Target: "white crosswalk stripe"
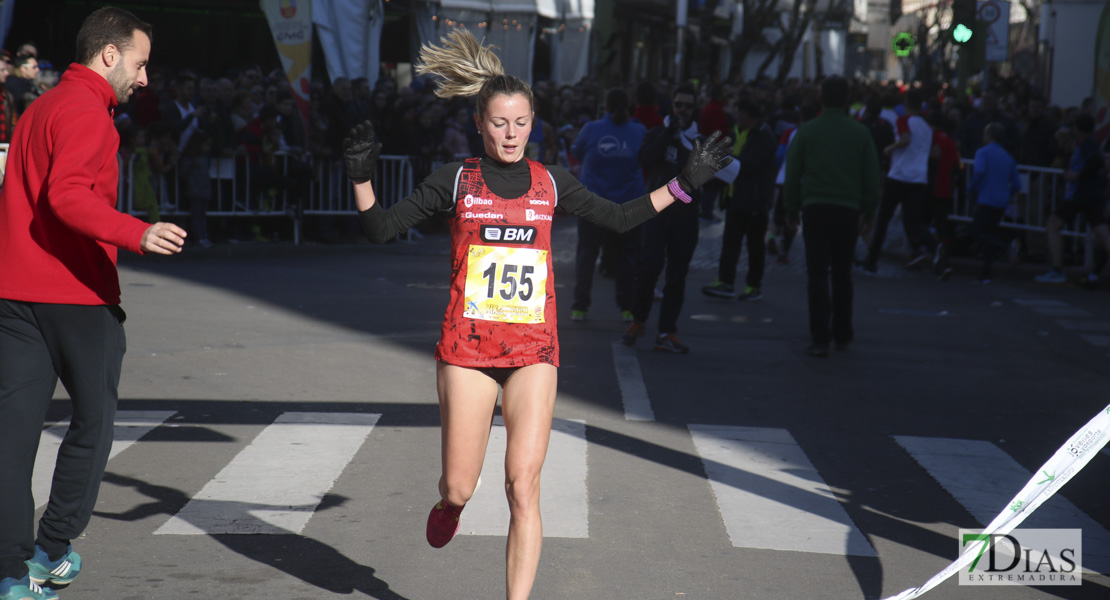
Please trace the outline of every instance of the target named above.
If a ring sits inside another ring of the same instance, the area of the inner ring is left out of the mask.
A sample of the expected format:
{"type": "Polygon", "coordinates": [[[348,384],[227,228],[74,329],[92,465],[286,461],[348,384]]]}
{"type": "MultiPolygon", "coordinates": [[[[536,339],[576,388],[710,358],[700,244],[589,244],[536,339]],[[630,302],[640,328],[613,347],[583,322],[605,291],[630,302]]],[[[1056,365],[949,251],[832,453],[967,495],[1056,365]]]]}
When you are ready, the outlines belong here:
{"type": "Polygon", "coordinates": [[[1070,306],[1067,302],[1053,299],[1024,299],[1019,298],[1012,300],[1018,305],[1031,308],[1065,308],[1070,306]]]}
{"type": "Polygon", "coordinates": [[[1087,333],[1080,333],[1080,337],[1092,345],[1098,347],[1110,347],[1110,335],[1087,333]]]}
{"type": "MultiPolygon", "coordinates": [[[[946,490],[982,525],[988,524],[1033,475],[1002,450],[990,442],[975,440],[906,436],[894,436],[896,441],[946,490]]],[[[1055,496],[1042,506],[1021,525],[1025,528],[1080,528],[1083,532],[1083,566],[1088,569],[1104,573],[1110,572],[1110,532],[1062,496],[1055,496]]],[[[1040,477],[1050,477],[1055,474],[1041,473],[1040,477]]]]}
{"type": "Polygon", "coordinates": [[[616,341],[613,345],[614,364],[624,407],[625,419],[632,421],[654,421],[655,417],[637,357],[635,349],[616,341]]]}
{"type": "Polygon", "coordinates": [[[301,533],[320,502],[369,435],[381,415],[361,413],[286,412],[264,430],[187,503],[185,507],[154,533],[159,534],[276,534],[301,533]]]}
{"type": "Polygon", "coordinates": [[[1089,320],[1085,319],[1057,319],[1055,322],[1063,328],[1068,330],[1092,333],[1103,333],[1110,332],[1110,322],[1089,320]]]}
{"type": "MultiPolygon", "coordinates": [[[[71,422],[67,419],[55,424],[46,429],[41,436],[32,479],[32,491],[36,507],[44,506],[48,499],[54,467],[62,440],[71,422]]],[[[150,431],[174,415],[174,411],[134,411],[120,410],[116,414],[113,442],[109,457],[111,459],[129,447],[150,431]]]]}
{"type": "MultiPolygon", "coordinates": [[[[541,475],[540,502],[544,538],[587,538],[589,534],[588,520],[587,471],[587,447],[584,421],[554,419],[547,457],[541,475]]],[[[491,432],[481,476],[483,484],[468,503],[462,514],[459,534],[464,535],[505,536],[508,530],[509,512],[504,491],[504,465],[507,437],[502,417],[497,416],[491,432]]]]}
{"type": "MultiPolygon", "coordinates": [[[[789,430],[773,428],[694,424],[686,426],[702,462],[725,529],[733,547],[875,557],[875,550],[789,430]]],[[[367,439],[382,415],[361,413],[284,412],[262,430],[176,513],[157,529],[154,534],[296,534],[302,532],[321,501],[367,439]]],[[[922,468],[980,523],[987,523],[1031,475],[1007,454],[990,442],[958,439],[893,436],[922,468]]],[[[540,488],[545,538],[589,538],[588,454],[585,421],[555,419],[540,488]]],[[[484,483],[463,512],[460,535],[505,536],[510,518],[503,488],[506,433],[501,416],[494,420],[482,473],[484,483]]],[[[1110,532],[1061,496],[1042,507],[1024,526],[1031,528],[1082,528],[1084,568],[1110,573],[1110,532]]],[[[175,411],[119,411],[112,458],[175,415],[175,411]]],[[[43,431],[33,484],[37,505],[45,503],[52,467],[68,422],[60,422],[43,431]]]]}
{"type": "Polygon", "coordinates": [[[847,555],[876,556],[874,549],[852,522],[841,505],[790,433],[783,429],[708,425],[688,425],[696,447],[703,461],[720,512],[734,547],[741,547],[847,555]]]}

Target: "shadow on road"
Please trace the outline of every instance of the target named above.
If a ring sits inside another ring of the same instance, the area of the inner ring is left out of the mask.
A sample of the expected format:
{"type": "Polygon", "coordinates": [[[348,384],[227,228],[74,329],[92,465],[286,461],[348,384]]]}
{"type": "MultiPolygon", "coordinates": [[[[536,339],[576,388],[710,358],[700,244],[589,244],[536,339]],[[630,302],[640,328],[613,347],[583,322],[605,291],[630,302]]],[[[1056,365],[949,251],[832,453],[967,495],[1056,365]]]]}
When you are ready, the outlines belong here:
{"type": "MultiPolygon", "coordinates": [[[[989,336],[968,341],[962,352],[932,352],[932,363],[923,366],[917,356],[939,346],[928,334],[949,335],[943,327],[931,323],[881,332],[903,343],[859,344],[852,355],[831,359],[826,363],[776,364],[768,376],[805,381],[789,388],[799,397],[765,403],[769,422],[792,422],[792,429],[818,430],[848,411],[863,414],[876,407],[893,412],[909,405],[907,416],[931,415],[929,420],[899,424],[899,433],[997,440],[1004,436],[1031,440],[1006,449],[1024,464],[1039,464],[1041,447],[1060,432],[1041,429],[1045,424],[1066,430],[1068,418],[1088,415],[1085,397],[1048,410],[1042,388],[1051,388],[1051,380],[1016,377],[1022,369],[1039,372],[1045,367],[1016,363],[1018,336],[1001,328],[989,336]],[[804,400],[823,398],[836,386],[850,386],[860,403],[845,406],[825,405],[811,407],[804,400]],[[989,379],[994,395],[1010,397],[1013,408],[1003,418],[991,411],[995,404],[980,400],[974,387],[989,379]],[[1036,436],[1010,430],[1015,420],[1037,421],[1036,436]],[[806,415],[791,414],[802,408],[806,415]]],[[[408,309],[427,311],[426,321],[438,321],[447,292],[426,282],[446,283],[447,255],[433,257],[443,268],[412,272],[400,257],[422,251],[400,248],[356,249],[357,261],[314,262],[295,255],[279,260],[260,257],[250,260],[130,263],[130,268],[223,288],[332,324],[377,335],[404,334],[412,325],[395,317],[370,317],[367,313],[404,303],[408,309]],[[366,291],[345,284],[353,280],[388,281],[392,286],[372,284],[366,291]]],[[[952,538],[915,523],[942,523],[971,528],[978,524],[950,500],[946,506],[907,507],[906,492],[899,490],[884,498],[860,484],[834,485],[839,501],[872,545],[881,538],[948,561],[956,554],[952,538]]],[[[290,536],[212,536],[227,547],[324,589],[334,590],[311,573],[298,573],[285,558],[267,539],[282,538],[289,554],[304,553],[316,564],[336,563],[360,575],[340,579],[353,590],[386,585],[373,577],[373,570],[354,563],[329,547],[314,540],[296,542],[290,536]]],[[[347,403],[252,403],[252,408],[265,407],[251,418],[267,424],[272,412],[283,410],[365,410],[383,414],[381,424],[438,427],[438,412],[435,405],[347,403]]],[[[587,441],[706,479],[703,458],[609,429],[587,425],[587,441]]],[[[890,431],[876,431],[868,452],[879,462],[894,465],[918,486],[936,488],[916,463],[890,440],[890,431]]],[[[864,598],[880,598],[883,586],[882,562],[874,557],[845,556],[864,598]]],[[[766,497],[778,501],[797,496],[796,488],[727,466],[717,464],[742,479],[758,478],[766,497]]],[[[122,400],[121,407],[177,406],[191,421],[198,405],[232,404],[204,400],[164,400],[146,403],[122,400]]],[[[153,498],[167,498],[147,510],[174,515],[188,500],[172,497],[178,490],[160,489],[153,498]]],[[[1081,588],[1050,588],[1043,590],[1063,598],[1096,598],[1105,588],[1086,585],[1081,588]]],[[[1086,497],[1104,497],[1078,478],[1068,487],[1086,497]]],[[[695,362],[673,377],[696,377],[705,364],[695,362]]],[[[573,281],[573,266],[560,263],[561,281],[573,281]]],[[[559,291],[565,309],[569,296],[569,287],[559,291]]],[[[874,324],[895,322],[895,316],[886,314],[874,324]]],[[[905,482],[882,482],[889,490],[905,482]]],[[[142,482],[131,481],[119,484],[138,487],[142,482]]],[[[886,427],[883,414],[873,419],[886,427]]],[[[812,456],[820,471],[822,457],[812,456]]],[[[403,336],[390,342],[405,344],[403,336]]],[[[437,245],[425,254],[441,251],[437,245]]],[[[667,426],[685,428],[676,421],[667,426]]]]}
{"type": "MultiPolygon", "coordinates": [[[[375,576],[375,569],[355,562],[327,544],[306,536],[291,532],[286,534],[208,534],[211,538],[240,555],[283,572],[320,589],[339,594],[348,594],[357,591],[379,600],[408,600],[392,590],[388,583],[375,576]]],[[[104,482],[131,488],[153,500],[122,513],[94,512],[95,516],[111,520],[134,521],[158,515],[176,515],[191,499],[180,490],[108,472],[104,477],[104,482]]],[[[346,498],[328,493],[316,507],[252,506],[238,502],[204,501],[227,505],[216,509],[231,519],[253,521],[250,509],[314,510],[320,512],[344,503],[346,498]]]]}

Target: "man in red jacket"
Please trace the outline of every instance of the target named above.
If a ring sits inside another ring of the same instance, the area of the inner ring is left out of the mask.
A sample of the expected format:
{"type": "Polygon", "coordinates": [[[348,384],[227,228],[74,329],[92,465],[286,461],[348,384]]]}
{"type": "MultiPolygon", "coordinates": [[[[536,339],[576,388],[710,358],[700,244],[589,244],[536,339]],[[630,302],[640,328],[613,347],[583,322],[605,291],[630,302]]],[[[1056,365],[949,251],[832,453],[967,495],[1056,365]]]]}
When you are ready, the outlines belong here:
{"type": "Polygon", "coordinates": [[[85,528],[91,516],[112,442],[119,380],[125,344],[116,257],[118,247],[138,253],[174,254],[181,250],[186,232],[169,222],[151,225],[116,210],[119,138],[111,117],[115,106],[128,100],[135,89],[146,85],[152,28],[127,11],[105,6],[88,16],[77,35],[77,62],[70,65],[57,86],[36,100],[18,122],[8,156],[6,179],[0,199],[0,491],[0,600],[19,599],[46,600],[57,598],[50,586],[69,584],[81,569],[81,560],[69,545],[85,528]],[[46,411],[59,378],[73,401],[71,424],[60,447],[47,507],[33,539],[32,469],[46,411]]]}

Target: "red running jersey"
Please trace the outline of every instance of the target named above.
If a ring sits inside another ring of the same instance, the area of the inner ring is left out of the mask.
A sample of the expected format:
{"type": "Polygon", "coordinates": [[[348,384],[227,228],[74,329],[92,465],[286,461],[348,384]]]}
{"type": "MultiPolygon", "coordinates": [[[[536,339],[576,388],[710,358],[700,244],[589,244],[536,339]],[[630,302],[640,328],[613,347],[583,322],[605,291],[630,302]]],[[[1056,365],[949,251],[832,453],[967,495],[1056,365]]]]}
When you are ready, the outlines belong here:
{"type": "Polygon", "coordinates": [[[450,296],[436,353],[437,361],[465,367],[517,367],[540,363],[558,365],[558,348],[554,286],[550,248],[552,218],[557,200],[557,189],[551,176],[542,164],[526,159],[530,169],[531,187],[522,197],[511,199],[499,198],[489,190],[482,178],[479,158],[470,158],[460,170],[455,185],[455,213],[451,220],[452,250],[452,268],[450,296]]]}

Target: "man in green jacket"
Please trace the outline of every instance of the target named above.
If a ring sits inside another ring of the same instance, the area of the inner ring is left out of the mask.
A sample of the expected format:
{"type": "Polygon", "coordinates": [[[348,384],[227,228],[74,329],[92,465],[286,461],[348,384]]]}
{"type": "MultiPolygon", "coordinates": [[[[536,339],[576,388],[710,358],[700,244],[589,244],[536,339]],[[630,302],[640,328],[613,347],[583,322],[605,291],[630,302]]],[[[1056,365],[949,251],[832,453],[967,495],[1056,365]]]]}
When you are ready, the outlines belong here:
{"type": "Polygon", "coordinates": [[[796,224],[801,212],[807,265],[811,344],[806,351],[810,356],[827,357],[831,340],[842,350],[853,340],[852,311],[853,293],[851,271],[857,236],[870,230],[879,199],[880,175],[878,157],[868,129],[848,116],[849,82],[841,76],[831,76],[823,82],[821,90],[822,114],[799,128],[787,154],[784,191],[784,206],[788,220],[796,224]]]}

